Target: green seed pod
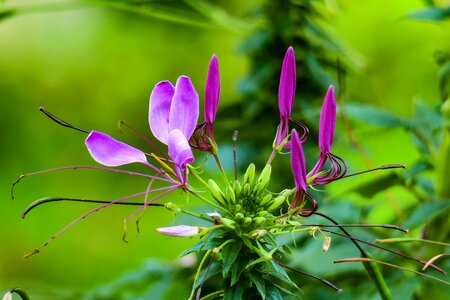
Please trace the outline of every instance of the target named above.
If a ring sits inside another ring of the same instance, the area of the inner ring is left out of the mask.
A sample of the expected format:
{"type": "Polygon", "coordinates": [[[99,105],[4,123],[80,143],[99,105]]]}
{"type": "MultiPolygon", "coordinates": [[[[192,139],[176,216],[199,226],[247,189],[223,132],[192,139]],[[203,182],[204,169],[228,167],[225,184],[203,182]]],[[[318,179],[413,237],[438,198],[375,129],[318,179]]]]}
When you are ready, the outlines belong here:
{"type": "Polygon", "coordinates": [[[264,206],[265,206],[271,201],[273,197],[272,194],[267,194],[261,198],[259,204],[259,205],[263,207],[264,206]]]}
{"type": "Polygon", "coordinates": [[[250,164],[245,173],[244,176],[243,180],[244,184],[248,183],[248,184],[252,185],[254,181],[255,175],[255,166],[252,162],[252,164],[250,164]]]}
{"type": "Polygon", "coordinates": [[[232,187],[231,186],[227,186],[226,191],[226,198],[230,204],[235,204],[236,202],[236,198],[235,193],[232,187]]]}
{"type": "Polygon", "coordinates": [[[255,217],[257,218],[253,218],[253,221],[255,225],[259,225],[264,223],[266,220],[266,218],[262,217],[255,217]]]}
{"type": "Polygon", "coordinates": [[[266,210],[269,212],[274,210],[282,205],[286,199],[283,194],[275,198],[270,205],[266,210]]]}
{"type": "Polygon", "coordinates": [[[267,164],[262,171],[259,177],[258,176],[258,181],[265,185],[269,185],[268,184],[270,180],[270,179],[272,168],[270,164],[267,164]]]}
{"type": "Polygon", "coordinates": [[[221,222],[224,226],[230,228],[230,229],[234,229],[237,227],[235,226],[236,222],[235,221],[227,218],[223,218],[222,217],[221,222]]]}
{"type": "Polygon", "coordinates": [[[209,187],[212,195],[215,200],[221,205],[225,207],[228,206],[225,198],[220,188],[217,184],[216,182],[211,179],[209,179],[208,182],[209,187]]]}
{"type": "Polygon", "coordinates": [[[253,219],[249,217],[245,217],[244,220],[244,225],[248,226],[249,225],[252,223],[253,219]]]}
{"type": "Polygon", "coordinates": [[[241,193],[242,189],[242,187],[239,181],[236,180],[233,184],[233,187],[236,197],[239,197],[241,193]]]}

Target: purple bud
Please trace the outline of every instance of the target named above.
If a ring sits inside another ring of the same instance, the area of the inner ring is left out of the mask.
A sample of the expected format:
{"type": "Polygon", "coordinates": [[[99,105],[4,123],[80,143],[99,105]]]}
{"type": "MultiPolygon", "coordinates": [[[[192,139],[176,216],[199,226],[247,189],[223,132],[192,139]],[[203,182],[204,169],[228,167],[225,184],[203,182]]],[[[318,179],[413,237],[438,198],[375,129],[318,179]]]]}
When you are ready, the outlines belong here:
{"type": "Polygon", "coordinates": [[[205,93],[205,97],[204,118],[206,123],[213,124],[215,119],[218,106],[220,91],[220,77],[218,60],[216,55],[214,54],[211,59],[209,67],[207,76],[205,93]]]}
{"type": "Polygon", "coordinates": [[[296,61],[294,51],[292,47],[289,47],[285,55],[283,62],[280,79],[278,95],[278,102],[280,113],[281,118],[286,120],[290,118],[295,95],[296,85],[296,61]]]}
{"type": "Polygon", "coordinates": [[[195,226],[181,225],[176,225],[178,226],[174,226],[159,228],[156,229],[159,233],[170,236],[181,237],[188,237],[197,235],[199,231],[199,227],[195,226]]]}
{"type": "Polygon", "coordinates": [[[292,143],[291,144],[291,165],[296,186],[298,192],[302,191],[306,191],[307,186],[305,158],[300,139],[295,129],[292,130],[291,139],[292,143]]]}
{"type": "Polygon", "coordinates": [[[333,85],[330,85],[325,97],[320,116],[319,133],[319,147],[322,153],[325,154],[330,153],[334,135],[336,119],[336,103],[333,85]]]}

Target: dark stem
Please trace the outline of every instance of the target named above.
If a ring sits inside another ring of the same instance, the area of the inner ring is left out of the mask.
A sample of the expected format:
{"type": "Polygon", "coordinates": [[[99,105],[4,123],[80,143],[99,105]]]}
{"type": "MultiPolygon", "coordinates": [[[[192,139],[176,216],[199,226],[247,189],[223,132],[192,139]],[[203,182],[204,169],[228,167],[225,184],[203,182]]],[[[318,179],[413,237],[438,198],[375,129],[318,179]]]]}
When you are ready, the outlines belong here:
{"type": "MultiPolygon", "coordinates": [[[[60,197],[47,197],[35,201],[31,205],[26,208],[21,217],[23,218],[33,209],[43,204],[51,202],[68,201],[75,202],[98,203],[105,204],[110,203],[116,205],[123,205],[140,206],[144,205],[144,203],[134,202],[121,202],[113,203],[110,201],[97,200],[85,199],[72,198],[60,197]]],[[[164,207],[164,204],[158,203],[148,203],[145,205],[149,206],[153,206],[164,207]]]]}
{"type": "Polygon", "coordinates": [[[62,126],[66,127],[88,134],[91,132],[75,126],[57,117],[51,113],[44,109],[45,108],[41,106],[39,109],[39,110],[52,120],[58,124],[62,126]]]}
{"type": "Polygon", "coordinates": [[[342,291],[342,289],[334,285],[334,284],[327,280],[319,277],[315,275],[290,267],[272,258],[272,261],[284,268],[292,271],[301,274],[308,276],[320,281],[321,282],[337,291],[339,293],[343,292],[342,291]]]}
{"type": "Polygon", "coordinates": [[[238,180],[237,165],[237,153],[236,149],[237,143],[238,132],[239,131],[235,130],[232,137],[233,143],[233,158],[234,174],[235,180],[238,180]]]}
{"type": "Polygon", "coordinates": [[[206,281],[208,272],[210,271],[213,261],[214,263],[215,258],[215,254],[214,252],[211,258],[210,262],[206,270],[205,275],[197,291],[196,296],[196,300],[199,300],[201,295],[201,291],[203,286],[206,281]]]}

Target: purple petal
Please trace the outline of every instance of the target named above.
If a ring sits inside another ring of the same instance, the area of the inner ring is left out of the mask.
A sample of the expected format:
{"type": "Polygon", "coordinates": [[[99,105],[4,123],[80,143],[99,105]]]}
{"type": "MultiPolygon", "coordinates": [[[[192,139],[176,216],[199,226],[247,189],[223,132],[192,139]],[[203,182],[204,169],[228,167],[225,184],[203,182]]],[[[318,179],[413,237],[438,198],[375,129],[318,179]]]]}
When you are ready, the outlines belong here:
{"type": "Polygon", "coordinates": [[[169,114],[172,100],[175,90],[172,84],[168,81],[162,81],[156,84],[151,94],[150,99],[149,120],[150,128],[154,136],[163,143],[167,144],[168,137],[169,131],[169,114]]]}
{"type": "Polygon", "coordinates": [[[298,191],[305,191],[307,187],[306,170],[305,159],[303,151],[301,142],[297,133],[295,129],[292,130],[291,139],[292,143],[291,144],[291,164],[295,182],[298,191]]]}
{"type": "Polygon", "coordinates": [[[333,85],[330,85],[325,97],[320,116],[319,135],[319,147],[321,152],[325,154],[330,152],[334,136],[335,127],[336,119],[336,103],[333,85]]]}
{"type": "Polygon", "coordinates": [[[290,118],[295,95],[296,83],[296,61],[294,51],[292,47],[289,47],[285,55],[283,62],[280,79],[278,95],[278,103],[281,117],[285,119],[290,118]]]}
{"type": "Polygon", "coordinates": [[[178,78],[175,88],[175,91],[170,108],[169,121],[169,132],[175,129],[180,130],[188,141],[196,128],[199,112],[199,100],[198,95],[194,88],[190,79],[186,76],[182,76],[178,78]]]}
{"type": "Polygon", "coordinates": [[[177,225],[179,226],[174,226],[159,228],[156,229],[159,233],[170,236],[183,237],[188,237],[192,236],[197,235],[199,231],[199,227],[195,226],[181,225],[177,225]]]}
{"type": "Polygon", "coordinates": [[[181,131],[177,129],[175,129],[170,132],[168,142],[168,153],[175,163],[179,169],[184,170],[186,169],[186,164],[194,162],[194,157],[191,149],[187,139],[181,131]]]}
{"type": "Polygon", "coordinates": [[[145,154],[140,150],[119,141],[106,134],[96,131],[92,131],[88,136],[85,143],[89,152],[95,161],[106,166],[114,167],[136,162],[141,163],[148,164],[145,154]]]}
{"type": "Polygon", "coordinates": [[[204,118],[206,122],[211,124],[214,123],[218,106],[220,91],[220,78],[218,60],[216,55],[214,54],[211,59],[207,76],[206,85],[205,97],[205,101],[204,118]]]}

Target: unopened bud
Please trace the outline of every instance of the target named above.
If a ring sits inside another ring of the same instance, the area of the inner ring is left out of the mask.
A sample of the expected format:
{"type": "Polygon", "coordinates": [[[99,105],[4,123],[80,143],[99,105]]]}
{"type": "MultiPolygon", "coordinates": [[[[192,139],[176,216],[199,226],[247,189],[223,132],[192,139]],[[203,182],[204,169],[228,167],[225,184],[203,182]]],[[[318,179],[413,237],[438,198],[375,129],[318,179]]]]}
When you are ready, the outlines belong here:
{"type": "Polygon", "coordinates": [[[269,212],[274,210],[279,207],[284,203],[285,199],[286,199],[284,195],[280,195],[275,198],[270,205],[266,210],[269,212]]]}
{"type": "Polygon", "coordinates": [[[198,226],[178,225],[174,226],[159,228],[156,229],[159,233],[170,236],[181,237],[189,237],[194,236],[198,234],[200,229],[198,226]]]}
{"type": "Polygon", "coordinates": [[[164,204],[164,207],[170,211],[172,211],[176,213],[182,212],[181,211],[181,210],[178,206],[171,202],[168,202],[164,204]]]}
{"type": "Polygon", "coordinates": [[[243,181],[245,185],[247,183],[251,185],[252,185],[255,177],[255,166],[252,162],[247,169],[244,175],[243,181]]]}
{"type": "Polygon", "coordinates": [[[245,183],[243,187],[242,193],[245,197],[246,196],[250,195],[251,190],[250,189],[251,187],[249,183],[245,183]]]}
{"type": "Polygon", "coordinates": [[[259,205],[261,206],[265,206],[271,201],[273,197],[272,194],[266,194],[265,196],[261,198],[259,205]]]}
{"type": "Polygon", "coordinates": [[[264,217],[256,217],[252,219],[254,220],[253,221],[255,225],[259,225],[264,223],[266,220],[266,218],[264,217]]]}
{"type": "Polygon", "coordinates": [[[223,194],[223,193],[220,188],[214,180],[210,179],[209,178],[208,183],[209,187],[212,195],[217,202],[223,206],[227,207],[227,203],[223,194]]]}
{"type": "Polygon", "coordinates": [[[227,218],[223,218],[222,217],[221,222],[224,226],[229,228],[231,229],[235,229],[236,227],[235,228],[236,223],[235,221],[227,218]]]}
{"type": "Polygon", "coordinates": [[[219,213],[215,212],[211,213],[207,213],[206,215],[212,218],[214,221],[219,222],[221,222],[219,221],[223,218],[222,217],[219,213]]]}
{"type": "Polygon", "coordinates": [[[232,204],[236,203],[236,198],[235,193],[231,186],[227,186],[226,191],[226,197],[228,201],[228,203],[232,204]]]}
{"type": "Polygon", "coordinates": [[[239,212],[235,214],[235,218],[238,222],[239,221],[243,220],[245,216],[241,213],[239,212]]]}
{"type": "Polygon", "coordinates": [[[250,217],[245,217],[244,220],[244,225],[248,226],[249,225],[252,223],[253,219],[250,217]]]}
{"type": "Polygon", "coordinates": [[[262,171],[258,179],[258,181],[264,184],[264,185],[268,185],[270,179],[272,168],[270,164],[267,164],[262,171]]]}
{"type": "Polygon", "coordinates": [[[241,195],[242,188],[240,182],[236,180],[233,184],[233,187],[236,197],[239,197],[240,193],[241,195]]]}

